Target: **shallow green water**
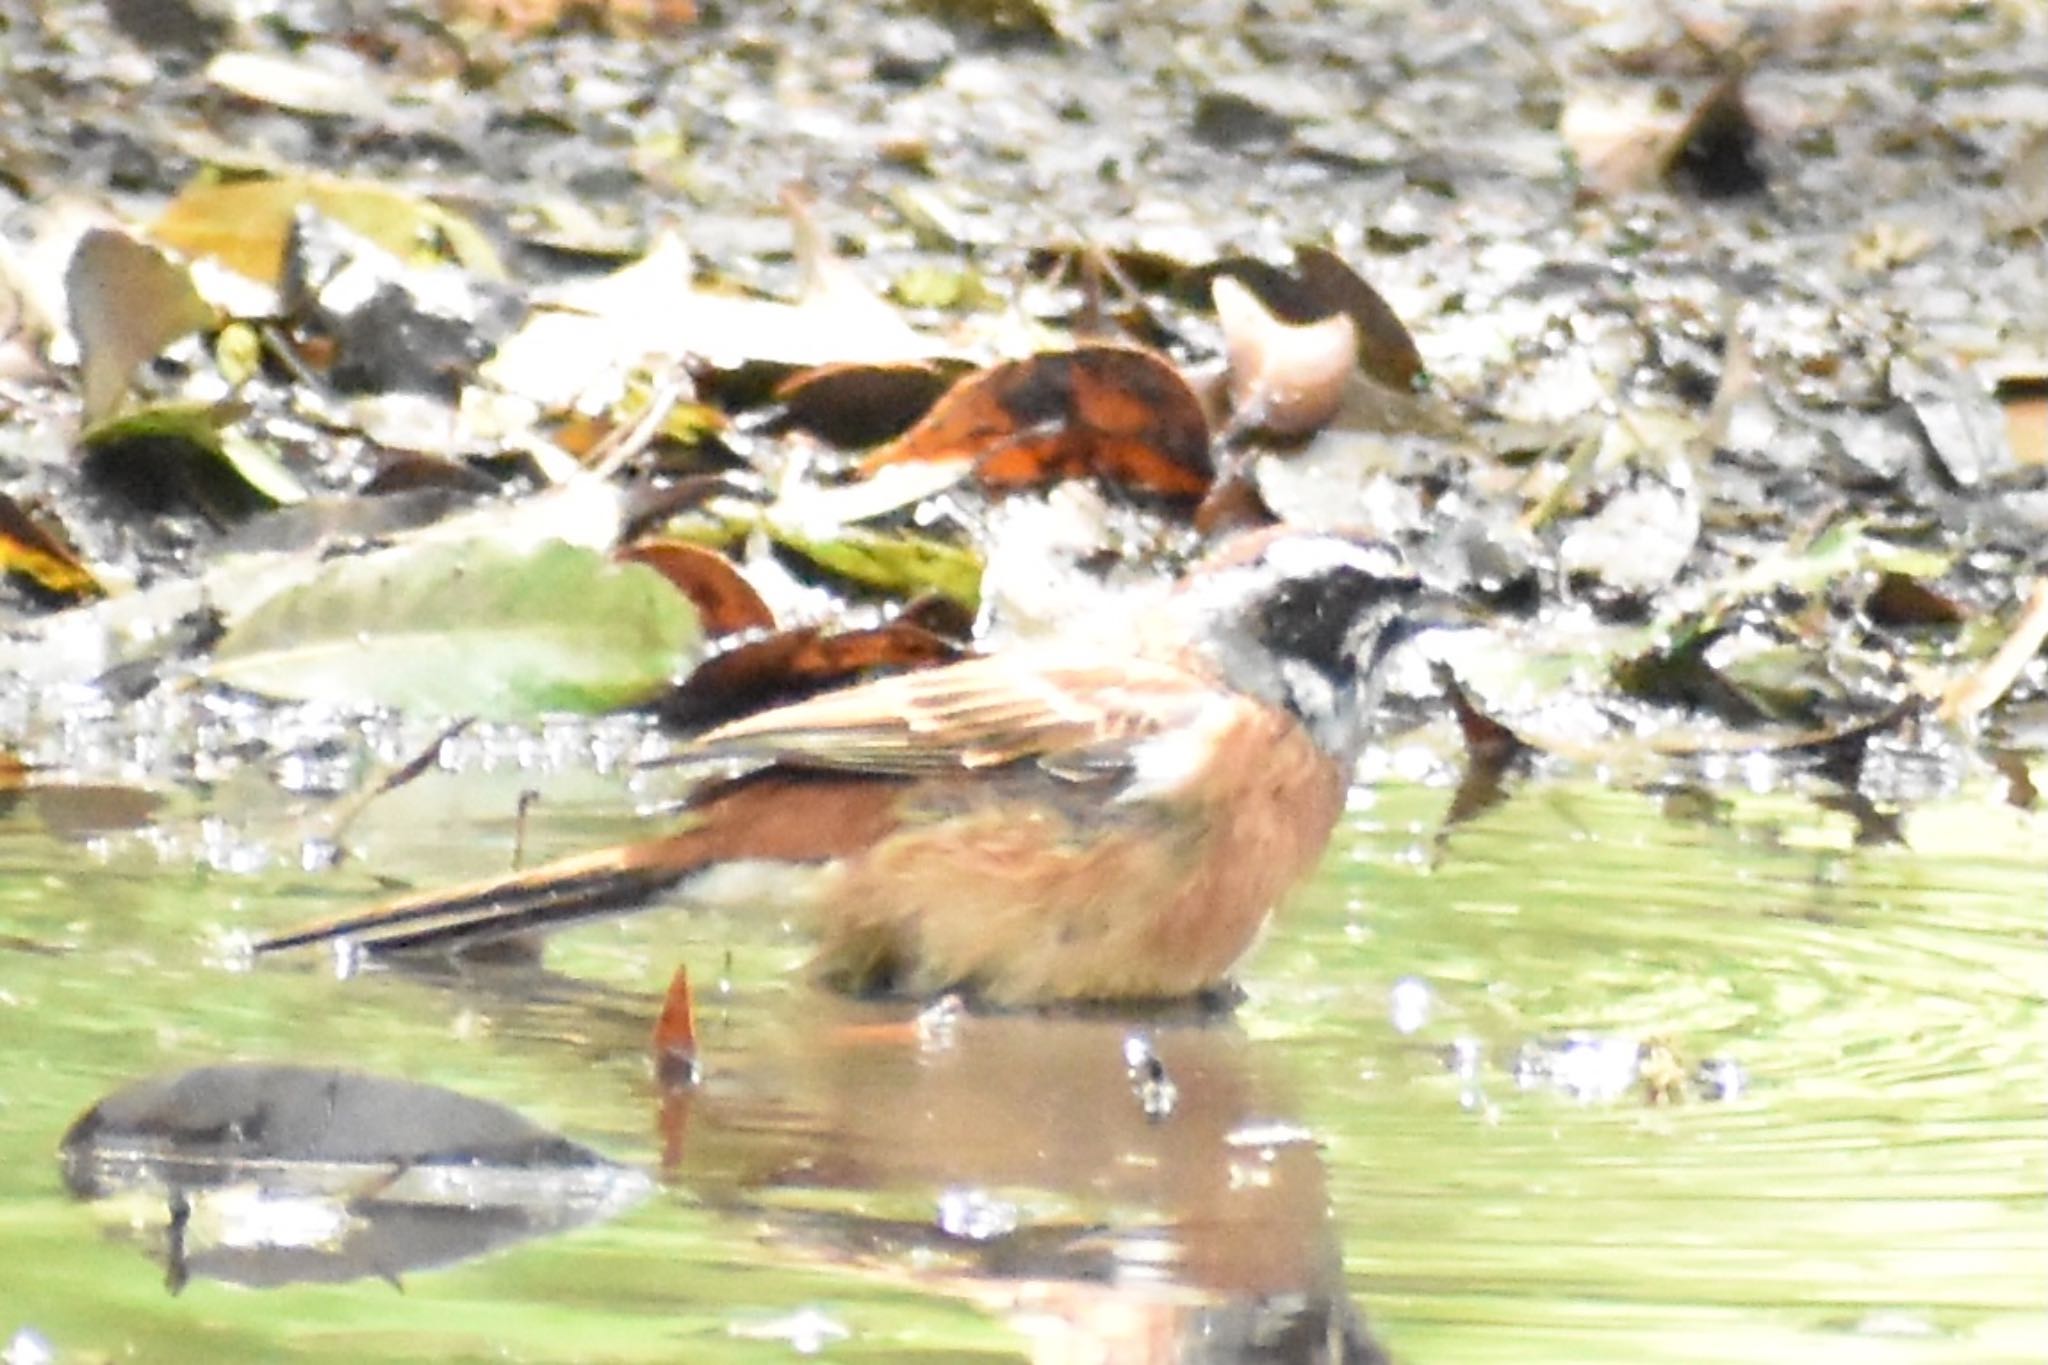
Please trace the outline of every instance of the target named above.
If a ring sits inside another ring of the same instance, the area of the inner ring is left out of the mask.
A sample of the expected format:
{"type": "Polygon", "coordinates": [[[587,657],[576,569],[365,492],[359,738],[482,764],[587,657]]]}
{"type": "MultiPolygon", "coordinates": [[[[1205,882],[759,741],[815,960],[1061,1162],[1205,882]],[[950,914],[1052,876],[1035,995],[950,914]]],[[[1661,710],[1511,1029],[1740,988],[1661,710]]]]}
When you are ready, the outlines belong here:
{"type": "MultiPolygon", "coordinates": [[[[558,942],[549,977],[508,969],[453,983],[383,972],[338,982],[318,956],[246,970],[225,941],[373,895],[374,873],[428,880],[504,866],[506,807],[515,783],[429,779],[376,807],[351,839],[365,856],[337,873],[195,871],[194,849],[291,848],[289,816],[253,803],[211,830],[174,809],[153,835],[59,842],[25,803],[0,822],[0,1028],[11,1064],[0,1082],[0,1335],[30,1329],[66,1359],[786,1360],[812,1343],[829,1359],[1217,1359],[1230,1332],[1278,1332],[1301,1300],[1346,1299],[1394,1358],[1413,1361],[2037,1361],[2048,1356],[2048,1112],[2043,1111],[2048,821],[1974,789],[1906,816],[1907,846],[1855,847],[1851,822],[1793,794],[1685,800],[1548,780],[1443,838],[1444,789],[1394,782],[1359,800],[1340,846],[1245,972],[1246,1000],[1228,1022],[971,1017],[918,1038],[901,1009],[826,998],[794,978],[802,943],[778,927],[667,915],[582,930],[558,942]],[[166,1214],[144,1200],[93,1208],[66,1194],[54,1147],[78,1112],[132,1078],[232,1058],[341,1063],[489,1097],[659,1179],[653,1194],[615,1221],[403,1279],[256,1291],[201,1279],[170,1295],[160,1261],[166,1214]],[[1576,1029],[1602,1040],[1665,1039],[1685,1066],[1732,1058],[1750,1081],[1740,1098],[1652,1106],[1638,1085],[1590,1100],[1516,1077],[1516,1055],[1576,1029]],[[677,961],[697,979],[706,1083],[664,1129],[646,1058],[648,1027],[677,961]],[[1176,1095],[1169,1114],[1147,1119],[1124,1056],[1132,1033],[1147,1034],[1176,1095]],[[1404,978],[1426,982],[1428,1021],[1404,1034],[1389,1007],[1404,978]]],[[[556,782],[534,825],[540,854],[619,834],[615,792],[556,782]]]]}

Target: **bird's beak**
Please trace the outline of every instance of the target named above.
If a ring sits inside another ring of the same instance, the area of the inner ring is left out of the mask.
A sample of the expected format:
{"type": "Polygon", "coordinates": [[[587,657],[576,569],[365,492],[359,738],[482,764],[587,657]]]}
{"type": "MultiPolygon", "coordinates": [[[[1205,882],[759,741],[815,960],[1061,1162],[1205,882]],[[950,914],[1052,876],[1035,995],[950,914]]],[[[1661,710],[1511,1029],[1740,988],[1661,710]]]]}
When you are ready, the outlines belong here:
{"type": "Polygon", "coordinates": [[[1459,595],[1425,585],[1418,585],[1412,596],[1402,603],[1398,614],[1380,628],[1369,641],[1361,641],[1365,656],[1361,661],[1361,674],[1368,677],[1377,674],[1392,656],[1417,639],[1440,632],[1470,629],[1480,624],[1480,619],[1459,595]]]}
{"type": "Polygon", "coordinates": [[[1423,584],[1403,608],[1401,614],[1383,632],[1377,653],[1385,654],[1423,636],[1437,633],[1475,629],[1485,622],[1471,603],[1459,594],[1423,584]]]}

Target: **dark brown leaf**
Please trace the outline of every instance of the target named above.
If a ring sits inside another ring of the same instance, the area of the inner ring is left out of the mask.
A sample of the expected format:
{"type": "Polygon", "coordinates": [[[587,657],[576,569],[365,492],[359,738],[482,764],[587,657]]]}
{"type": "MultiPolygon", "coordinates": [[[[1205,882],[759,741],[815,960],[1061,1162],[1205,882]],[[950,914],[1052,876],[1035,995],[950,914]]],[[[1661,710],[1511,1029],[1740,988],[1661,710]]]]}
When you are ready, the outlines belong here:
{"type": "Polygon", "coordinates": [[[821,627],[800,627],[740,644],[702,662],[660,705],[664,718],[681,729],[693,730],[787,703],[876,674],[933,666],[962,658],[965,650],[913,621],[898,619],[878,627],[827,635],[821,627]]]}
{"type": "Polygon", "coordinates": [[[750,631],[773,630],[775,623],[772,611],[735,565],[714,551],[673,539],[645,540],[618,550],[617,559],[645,565],[665,577],[695,605],[706,637],[713,638],[750,631]]]}
{"type": "Polygon", "coordinates": [[[901,436],[926,414],[945,391],[950,378],[946,369],[935,363],[910,361],[885,364],[851,362],[813,367],[786,378],[773,394],[786,407],[788,423],[841,446],[864,447],[901,436]]]}
{"type": "Polygon", "coordinates": [[[1317,246],[1297,252],[1297,272],[1309,293],[1349,317],[1357,330],[1358,364],[1368,375],[1397,390],[1411,391],[1423,373],[1422,358],[1411,333],[1384,298],[1366,280],[1335,254],[1317,246]]]}

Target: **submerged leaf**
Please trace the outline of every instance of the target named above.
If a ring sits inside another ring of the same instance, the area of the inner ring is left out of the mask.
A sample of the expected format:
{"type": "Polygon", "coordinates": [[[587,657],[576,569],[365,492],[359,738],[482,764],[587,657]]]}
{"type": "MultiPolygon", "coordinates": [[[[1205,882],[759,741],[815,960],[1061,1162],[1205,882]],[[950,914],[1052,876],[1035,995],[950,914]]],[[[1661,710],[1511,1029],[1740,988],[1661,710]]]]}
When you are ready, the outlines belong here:
{"type": "Polygon", "coordinates": [[[259,604],[222,639],[210,669],[217,680],[274,696],[524,720],[548,711],[600,712],[649,700],[686,664],[702,636],[696,613],[687,600],[651,568],[610,563],[598,553],[554,541],[528,552],[487,541],[424,543],[330,563],[318,577],[259,604]]]}
{"type": "MultiPolygon", "coordinates": [[[[505,1245],[582,1226],[620,1213],[647,1194],[646,1178],[501,1106],[417,1082],[325,1068],[237,1063],[206,1067],[134,1084],[103,1099],[74,1123],[59,1147],[66,1182],[80,1198],[99,1200],[159,1199],[163,1205],[163,1255],[174,1292],[195,1275],[253,1286],[385,1277],[471,1258],[505,1245]]],[[[147,1223],[129,1210],[123,1221],[132,1230],[147,1223]]]]}

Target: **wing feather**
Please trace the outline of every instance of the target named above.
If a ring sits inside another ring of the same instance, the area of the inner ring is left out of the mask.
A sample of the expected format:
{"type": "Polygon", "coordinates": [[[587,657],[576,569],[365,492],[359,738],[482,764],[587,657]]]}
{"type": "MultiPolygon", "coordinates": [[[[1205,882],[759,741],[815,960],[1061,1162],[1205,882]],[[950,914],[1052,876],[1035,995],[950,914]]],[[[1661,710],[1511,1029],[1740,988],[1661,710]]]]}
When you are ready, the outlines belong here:
{"type": "Polygon", "coordinates": [[[980,658],[883,679],[747,717],[708,732],[677,756],[677,761],[773,764],[792,768],[911,776],[992,767],[1029,759],[1044,760],[1050,770],[1102,769],[1105,756],[1181,722],[1214,699],[1202,678],[1176,667],[1120,660],[1112,670],[1090,657],[1067,655],[1027,660],[1012,657],[980,658]],[[1078,766],[1058,760],[1085,755],[1088,761],[1078,766]]]}

